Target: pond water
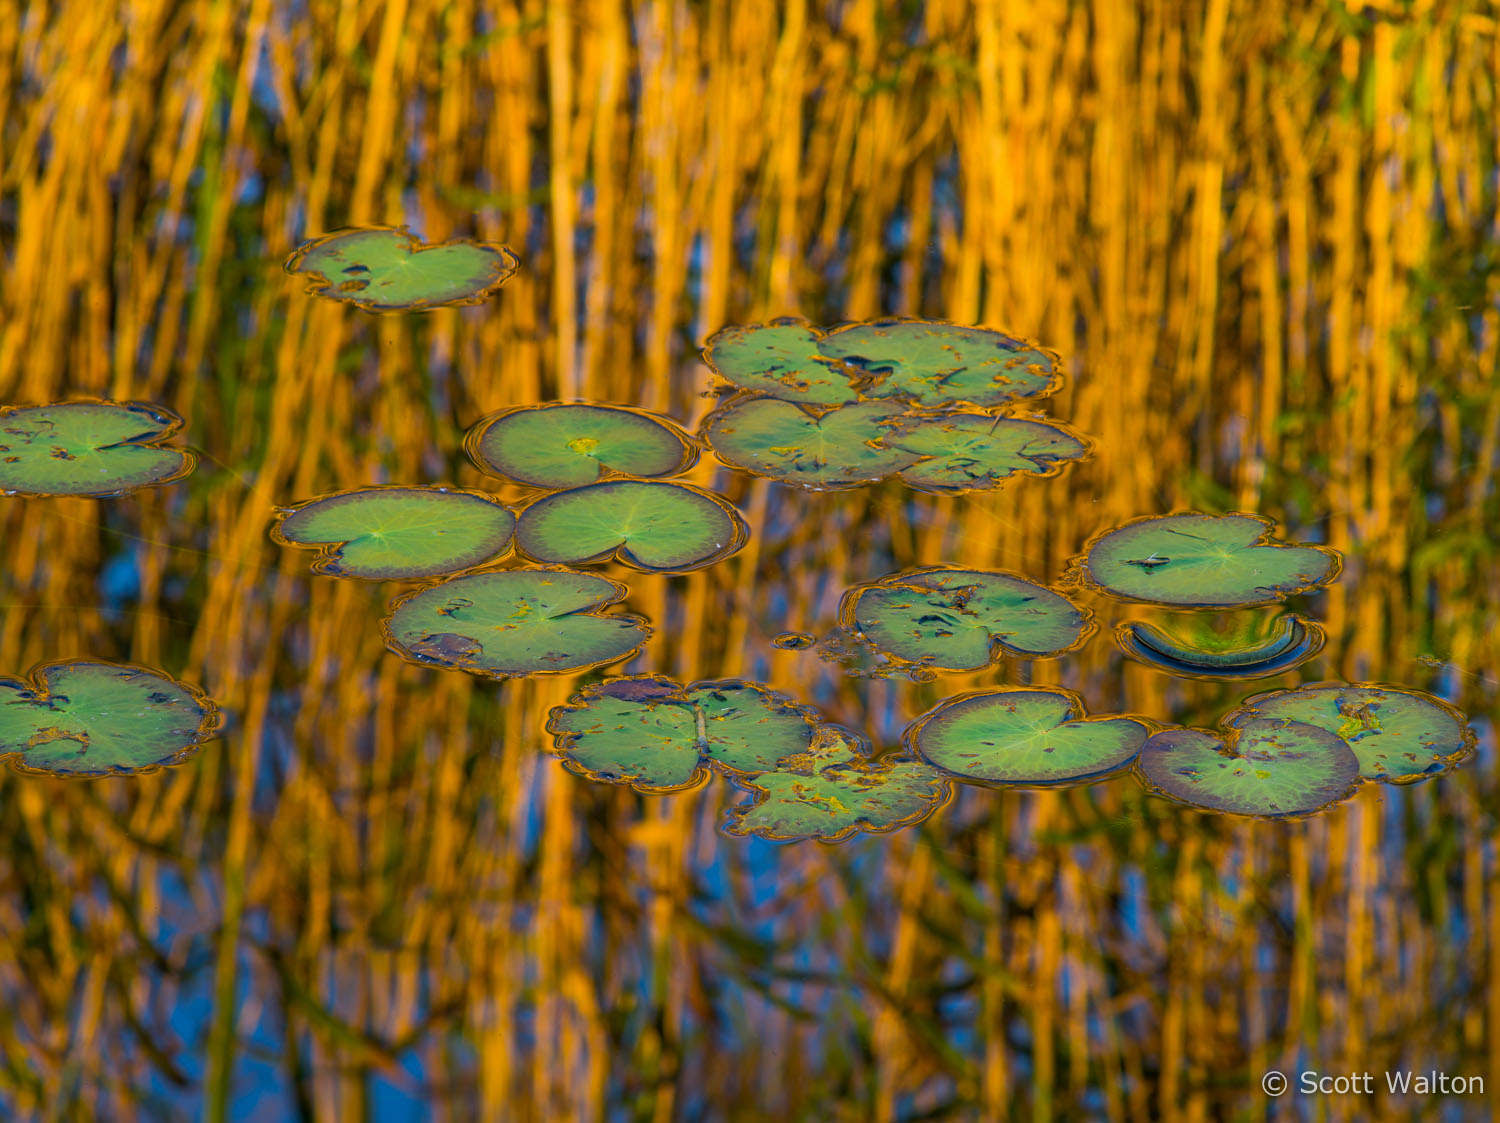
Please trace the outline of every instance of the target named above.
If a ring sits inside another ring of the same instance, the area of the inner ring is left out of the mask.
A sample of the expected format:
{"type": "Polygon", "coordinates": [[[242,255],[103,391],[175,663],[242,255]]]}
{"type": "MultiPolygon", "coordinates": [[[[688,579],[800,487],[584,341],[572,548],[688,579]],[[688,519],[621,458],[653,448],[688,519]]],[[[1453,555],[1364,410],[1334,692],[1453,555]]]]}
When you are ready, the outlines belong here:
{"type": "Polygon", "coordinates": [[[1500,368],[1495,101],[1500,25],[1486,6],[1136,3],[726,5],[260,1],[133,10],[29,6],[0,28],[0,711],[1,1117],[22,1120],[927,1120],[1490,1119],[1500,1085],[1500,851],[1495,847],[1500,368]]]}

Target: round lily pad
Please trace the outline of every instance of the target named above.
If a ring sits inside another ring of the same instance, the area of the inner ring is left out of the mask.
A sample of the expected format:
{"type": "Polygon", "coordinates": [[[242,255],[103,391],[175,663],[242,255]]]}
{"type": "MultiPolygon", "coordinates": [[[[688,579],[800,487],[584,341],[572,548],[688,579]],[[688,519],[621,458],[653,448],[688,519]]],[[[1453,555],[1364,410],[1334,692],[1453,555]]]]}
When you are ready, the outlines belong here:
{"type": "Polygon", "coordinates": [[[330,494],[283,511],[272,531],[273,540],[284,545],[322,547],[313,572],[374,580],[401,580],[456,573],[502,555],[509,547],[516,520],[512,512],[497,501],[480,493],[439,487],[369,487],[330,494]]]}
{"type": "Polygon", "coordinates": [[[81,401],[30,407],[0,408],[0,491],[7,495],[108,497],[171,482],[190,474],[197,462],[194,454],[186,450],[159,446],[182,426],[182,419],[163,407],[137,402],[81,401]]]}
{"type": "Polygon", "coordinates": [[[913,489],[939,493],[951,493],[990,488],[1015,475],[1055,476],[1067,463],[1084,458],[1090,451],[1090,443],[1062,425],[1030,419],[998,417],[973,413],[948,413],[910,418],[886,438],[887,446],[920,456],[920,460],[899,470],[902,480],[913,489]]]}
{"type": "Polygon", "coordinates": [[[312,279],[307,292],[376,312],[413,311],[448,306],[479,303],[489,297],[516,270],[517,258],[505,246],[456,238],[428,247],[406,227],[362,227],[341,230],[306,242],[290,255],[284,266],[287,273],[308,275],[312,279]]]}
{"type": "Polygon", "coordinates": [[[1097,780],[1121,770],[1135,759],[1151,730],[1143,721],[1124,716],[1087,717],[1081,698],[1070,690],[1039,688],[993,688],[948,699],[917,719],[903,734],[903,744],[918,756],[961,782],[1000,786],[1045,786],[1097,780]]]}
{"type": "Polygon", "coordinates": [[[624,480],[595,484],[545,496],[522,512],[516,530],[517,545],[528,557],[541,562],[590,563],[614,559],[647,572],[680,573],[709,566],[738,551],[749,537],[746,525],[734,506],[720,496],[686,484],[624,480]]]}
{"type": "Polygon", "coordinates": [[[652,631],[641,617],[602,611],[626,597],[626,586],[597,576],[557,567],[487,572],[457,577],[404,594],[392,602],[390,615],[381,623],[387,647],[412,662],[461,670],[496,679],[581,671],[626,659],[641,649],[652,631]]]}
{"type": "Polygon", "coordinates": [[[859,397],[837,358],[824,357],[819,350],[822,333],[801,321],[779,320],[766,325],[728,326],[711,337],[704,351],[704,360],[717,374],[736,385],[788,401],[827,406],[856,401],[859,397]]]}
{"type": "Polygon", "coordinates": [[[195,688],[145,667],[83,660],[47,664],[33,669],[27,680],[0,679],[0,756],[21,771],[68,777],[132,776],[181,762],[215,732],[220,720],[215,704],[195,688]]]}
{"type": "Polygon", "coordinates": [[[749,775],[775,768],[780,759],[804,752],[814,735],[818,714],[760,685],[739,680],[703,681],[686,686],[657,674],[614,679],[590,687],[551,712],[547,728],[555,735],[555,750],[568,770],[592,780],[629,785],[639,791],[652,794],[685,790],[702,784],[712,766],[731,774],[749,775]]]}
{"type": "Polygon", "coordinates": [[[851,732],[832,725],[820,725],[806,752],[781,760],[776,769],[739,782],[753,797],[751,802],[729,808],[723,830],[732,835],[751,835],[774,840],[817,839],[824,842],[839,842],[860,831],[887,832],[923,821],[950,800],[953,788],[938,770],[900,753],[877,760],[868,758],[866,745],[851,732]]]}
{"type": "Polygon", "coordinates": [[[1332,582],[1342,569],[1338,551],[1318,545],[1289,545],[1271,539],[1274,523],[1259,516],[1186,514],[1140,518],[1091,540],[1077,569],[1084,580],[1104,593],[1120,599],[1179,606],[1246,606],[1272,604],[1332,582]]]}
{"type": "Polygon", "coordinates": [[[843,597],[840,608],[841,623],[895,661],[938,670],[971,672],[997,663],[1006,655],[1037,659],[1059,655],[1080,645],[1094,629],[1091,614],[1057,593],[1014,573],[937,566],[922,568],[851,588],[843,597]]]}
{"type": "Polygon", "coordinates": [[[1146,741],[1137,763],[1148,789],[1195,807],[1268,818],[1282,818],[1312,814],[1350,797],[1360,782],[1360,763],[1343,739],[1316,726],[1293,721],[1247,718],[1228,731],[1229,743],[1210,732],[1194,729],[1171,729],[1156,733],[1146,741]]]}
{"type": "Polygon", "coordinates": [[[1325,632],[1319,624],[1290,612],[1277,617],[1263,636],[1247,640],[1238,631],[1221,637],[1202,632],[1189,642],[1147,622],[1126,622],[1116,629],[1116,643],[1130,658],[1181,677],[1248,679],[1283,673],[1314,657],[1325,643],[1325,632]]]}
{"type": "Polygon", "coordinates": [[[1045,396],[1055,390],[1059,382],[1059,359],[1052,353],[996,331],[925,320],[893,319],[849,324],[834,330],[819,342],[820,354],[840,360],[852,374],[854,388],[865,398],[901,398],[925,407],[969,405],[992,408],[1022,398],[1045,396]]]}
{"type": "Polygon", "coordinates": [[[795,404],[766,397],[738,398],[715,410],[705,420],[702,434],[716,455],[730,466],[787,483],[818,490],[847,489],[882,479],[916,461],[918,454],[885,446],[881,439],[904,415],[900,407],[882,403],[858,403],[843,406],[816,416],[795,404]]]}
{"type": "Polygon", "coordinates": [[[1363,778],[1394,783],[1410,783],[1444,773],[1474,751],[1475,736],[1464,714],[1440,699],[1414,690],[1371,684],[1319,683],[1253,697],[1224,719],[1226,725],[1237,726],[1254,719],[1287,720],[1312,725],[1338,737],[1356,755],[1363,778]]]}
{"type": "Polygon", "coordinates": [[[509,408],[486,418],[471,429],[464,443],[469,456],[482,471],[531,487],[559,489],[587,485],[612,474],[648,478],[675,476],[693,466],[698,452],[688,436],[670,420],[634,408],[563,402],[509,408]]]}

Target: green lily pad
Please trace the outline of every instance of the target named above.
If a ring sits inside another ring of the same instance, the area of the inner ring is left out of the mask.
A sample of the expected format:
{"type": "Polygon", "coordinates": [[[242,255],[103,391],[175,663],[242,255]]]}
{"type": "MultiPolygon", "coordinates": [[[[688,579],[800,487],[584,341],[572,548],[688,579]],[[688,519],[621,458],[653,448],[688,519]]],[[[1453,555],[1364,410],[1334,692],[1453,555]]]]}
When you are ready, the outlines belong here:
{"type": "Polygon", "coordinates": [[[1088,442],[1067,428],[1051,422],[968,413],[950,413],[912,418],[885,439],[887,445],[922,457],[900,471],[901,480],[914,489],[939,493],[962,492],[993,487],[1018,473],[1046,477],[1058,474],[1068,462],[1084,458],[1091,450],[1088,442]]]}
{"type": "Polygon", "coordinates": [[[887,832],[923,821],[950,800],[953,788],[939,771],[902,753],[877,760],[869,759],[864,742],[838,726],[820,725],[806,752],[782,760],[775,769],[739,783],[753,797],[751,802],[729,808],[723,830],[732,835],[751,835],[774,840],[816,839],[826,842],[839,842],[860,831],[887,832]]]}
{"type": "Polygon", "coordinates": [[[1146,622],[1130,622],[1119,625],[1115,633],[1118,646],[1132,659],[1182,677],[1245,679],[1284,673],[1318,654],[1327,638],[1320,624],[1288,612],[1275,618],[1263,635],[1248,637],[1237,631],[1222,635],[1200,632],[1189,641],[1146,622]]]}
{"type": "Polygon", "coordinates": [[[1315,726],[1338,737],[1356,755],[1363,778],[1400,784],[1414,782],[1444,773],[1474,752],[1475,736],[1464,714],[1438,698],[1413,690],[1370,684],[1319,683],[1253,697],[1225,718],[1225,725],[1236,726],[1253,719],[1289,720],[1315,726]]]}
{"type": "Polygon", "coordinates": [[[767,397],[737,398],[706,417],[702,434],[716,455],[729,466],[816,491],[849,488],[880,480],[916,461],[918,455],[881,444],[883,436],[905,415],[899,407],[876,402],[847,405],[816,416],[794,404],[767,397]]]}
{"type": "Polygon", "coordinates": [[[471,429],[464,444],[469,456],[482,471],[531,487],[559,489],[587,485],[611,474],[650,478],[675,476],[693,466],[698,452],[688,436],[670,420],[633,408],[562,402],[509,408],[485,419],[471,429]]]}
{"type": "Polygon", "coordinates": [[[517,545],[528,557],[541,562],[592,563],[614,559],[647,572],[678,573],[706,567],[738,551],[747,539],[749,531],[734,506],[720,496],[686,484],[624,480],[594,484],[545,496],[522,512],[516,530],[517,545]]]}
{"type": "Polygon", "coordinates": [[[1120,599],[1179,606],[1249,606],[1275,603],[1334,581],[1342,568],[1338,552],[1324,546],[1283,544],[1271,538],[1274,523],[1258,516],[1185,514],[1137,519],[1092,540],[1077,568],[1084,580],[1106,594],[1120,599]]]}
{"type": "Polygon", "coordinates": [[[547,730],[555,735],[555,751],[569,770],[594,781],[626,784],[641,792],[654,794],[686,790],[704,782],[711,767],[740,776],[772,770],[782,758],[805,752],[813,737],[818,714],[760,685],[739,680],[696,682],[687,686],[657,674],[609,680],[591,687],[551,712],[547,730]]]}
{"type": "Polygon", "coordinates": [[[1259,817],[1280,818],[1306,815],[1322,810],[1351,796],[1360,782],[1360,763],[1343,739],[1316,726],[1293,721],[1246,718],[1227,732],[1228,743],[1212,733],[1195,729],[1171,729],[1156,733],[1146,741],[1137,764],[1149,790],[1197,807],[1259,817]]]}
{"type": "Polygon", "coordinates": [[[969,693],[944,701],[911,724],[903,735],[903,744],[920,758],[962,782],[999,786],[1049,786],[1101,779],[1131,764],[1151,731],[1143,721],[1124,716],[1088,717],[1080,696],[1068,690],[1036,687],[992,689],[969,693]]]}
{"type": "Polygon", "coordinates": [[[181,417],[161,407],[137,402],[79,401],[32,407],[0,408],[0,491],[7,495],[106,497],[172,482],[189,474],[197,462],[194,454],[186,450],[159,446],[182,426],[181,417]]]}
{"type": "Polygon", "coordinates": [[[509,548],[516,519],[510,510],[491,498],[475,492],[435,487],[370,487],[330,494],[281,512],[272,539],[283,545],[323,547],[312,568],[317,573],[374,580],[400,580],[456,573],[500,556],[509,548]]]}
{"type": "Polygon", "coordinates": [[[828,406],[873,399],[898,399],[925,407],[974,406],[985,408],[1051,393],[1059,383],[1057,355],[996,331],[916,319],[883,319],[842,325],[825,334],[801,321],[779,320],[770,324],[726,327],[709,339],[703,358],[716,373],[737,386],[791,402],[828,406]]]}
{"type": "Polygon", "coordinates": [[[640,617],[601,611],[625,598],[628,589],[618,582],[559,567],[487,572],[457,577],[404,594],[392,602],[390,615],[381,622],[387,647],[411,662],[466,671],[495,679],[583,671],[634,656],[652,634],[649,625],[640,617]]]}
{"type": "Polygon", "coordinates": [[[406,227],[363,227],[342,230],[308,241],[291,254],[284,267],[288,273],[309,275],[312,279],[307,292],[374,312],[409,311],[478,303],[489,297],[516,270],[517,258],[505,246],[456,238],[428,247],[406,227]]]}
{"type": "Polygon", "coordinates": [[[1022,398],[1045,396],[1055,390],[1059,381],[1057,355],[996,331],[924,320],[880,320],[841,326],[819,342],[820,354],[841,360],[853,374],[853,387],[865,398],[901,398],[925,407],[970,405],[991,408],[1022,398]]]}
{"type": "Polygon", "coordinates": [[[195,688],[143,667],[92,661],[55,662],[35,668],[26,680],[0,679],[0,759],[6,759],[19,771],[69,777],[132,776],[181,762],[214,733],[220,720],[215,704],[195,688]]]}
{"type": "Polygon", "coordinates": [[[996,664],[1006,655],[1037,659],[1059,655],[1080,645],[1094,629],[1091,614],[1057,593],[1013,573],[937,566],[922,568],[851,588],[842,598],[840,623],[894,660],[938,670],[972,671],[996,664]]]}
{"type": "Polygon", "coordinates": [[[704,361],[720,376],[742,388],[761,392],[783,400],[826,406],[856,401],[859,397],[837,358],[824,357],[819,350],[823,334],[802,321],[781,320],[765,325],[729,326],[711,336],[704,351],[704,361]]]}

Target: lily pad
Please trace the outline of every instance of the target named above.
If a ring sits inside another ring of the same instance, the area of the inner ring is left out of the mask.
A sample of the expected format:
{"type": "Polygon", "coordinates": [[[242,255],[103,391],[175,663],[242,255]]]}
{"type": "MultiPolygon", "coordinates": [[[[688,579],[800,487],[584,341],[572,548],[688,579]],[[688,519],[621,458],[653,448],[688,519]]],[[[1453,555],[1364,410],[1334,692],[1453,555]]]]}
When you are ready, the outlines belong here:
{"type": "Polygon", "coordinates": [[[1236,726],[1253,719],[1289,720],[1315,726],[1336,736],[1354,752],[1364,778],[1400,784],[1414,782],[1444,773],[1474,752],[1475,736],[1464,714],[1438,698],[1417,691],[1372,684],[1319,683],[1253,697],[1225,718],[1225,725],[1236,726]]]}
{"type": "Polygon", "coordinates": [[[703,358],[716,373],[735,385],[790,402],[828,406],[873,399],[898,399],[925,407],[965,405],[991,407],[1052,392],[1058,383],[1058,356],[993,330],[913,319],[883,319],[842,325],[825,334],[801,321],[779,320],[766,325],[731,326],[710,338],[703,358]]]}
{"type": "Polygon", "coordinates": [[[841,624],[893,659],[937,670],[972,671],[996,664],[1006,655],[1033,658],[1055,657],[1080,645],[1094,629],[1090,614],[1059,594],[1014,573],[936,566],[918,569],[854,587],[844,594],[840,609],[841,624]]]}
{"type": "Polygon", "coordinates": [[[0,759],[6,759],[19,771],[69,777],[132,776],[181,762],[214,733],[220,720],[214,703],[195,688],[147,668],[96,661],[55,662],[35,668],[26,680],[0,679],[0,759]]]}
{"type": "Polygon", "coordinates": [[[1325,633],[1320,624],[1289,612],[1276,617],[1264,635],[1247,640],[1240,631],[1221,636],[1201,632],[1190,642],[1147,622],[1122,623],[1116,630],[1117,645],[1132,659],[1182,677],[1241,679],[1264,677],[1288,671],[1318,654],[1325,641],[1325,633]]]}
{"type": "Polygon", "coordinates": [[[773,769],[782,758],[805,752],[813,737],[819,715],[760,685],[739,680],[696,682],[686,686],[663,676],[648,675],[610,680],[590,687],[551,713],[547,729],[555,735],[555,751],[569,770],[594,781],[627,784],[644,793],[663,793],[695,788],[707,778],[711,766],[732,774],[749,775],[773,769]]]}
{"type": "Polygon", "coordinates": [[[81,401],[30,407],[0,408],[0,491],[7,495],[108,497],[172,482],[189,474],[197,462],[194,454],[184,449],[159,447],[183,425],[180,417],[163,407],[137,402],[81,401]]]}
{"type": "Polygon", "coordinates": [[[562,402],[509,408],[485,419],[471,429],[464,444],[469,455],[482,471],[526,486],[555,489],[583,486],[610,475],[653,478],[674,476],[690,468],[698,453],[688,436],[670,420],[633,408],[562,402]]]}
{"type": "Polygon", "coordinates": [[[968,413],[948,413],[911,419],[886,438],[886,444],[922,458],[900,470],[901,480],[914,489],[939,493],[953,493],[989,488],[1015,475],[1054,476],[1068,463],[1087,456],[1091,444],[1067,428],[1051,422],[968,413]]]}
{"type": "Polygon", "coordinates": [[[903,734],[903,744],[915,754],[961,782],[1000,786],[1044,786],[1096,780],[1121,770],[1135,759],[1151,730],[1143,721],[1124,716],[1087,717],[1081,698],[1070,690],[1039,688],[991,688],[946,700],[917,719],[903,734]]]}
{"type": "Polygon", "coordinates": [[[740,387],[760,392],[787,401],[827,406],[857,401],[859,397],[837,357],[825,357],[819,350],[823,334],[802,321],[778,320],[766,325],[727,326],[710,338],[704,351],[704,361],[720,376],[740,387]]]}
{"type": "Polygon", "coordinates": [[[678,573],[706,567],[738,551],[747,539],[748,529],[734,506],[720,496],[686,484],[624,480],[596,484],[544,496],[521,513],[516,530],[517,545],[528,557],[541,562],[590,563],[614,559],[647,572],[678,573]]]}
{"type": "Polygon", "coordinates": [[[1046,396],[1055,390],[1059,381],[1057,355],[996,331],[925,320],[879,320],[843,326],[829,333],[820,343],[821,354],[840,359],[854,374],[854,388],[867,398],[900,398],[927,407],[967,405],[992,408],[1022,398],[1046,396]]]}
{"type": "Polygon", "coordinates": [[[392,602],[390,615],[381,623],[387,647],[412,662],[461,670],[496,679],[581,671],[626,659],[640,650],[652,632],[642,617],[601,611],[625,598],[626,586],[597,576],[558,567],[486,572],[453,578],[404,594],[392,602]]]}
{"type": "Polygon", "coordinates": [[[1313,725],[1293,721],[1246,718],[1227,732],[1228,742],[1212,733],[1195,729],[1168,729],[1148,738],[1137,762],[1148,789],[1196,807],[1268,818],[1280,818],[1309,815],[1350,797],[1360,782],[1360,764],[1352,750],[1337,736],[1313,725]]]}
{"type": "Polygon", "coordinates": [[[816,839],[826,842],[842,841],[860,831],[887,832],[923,821],[950,800],[953,788],[938,770],[902,754],[871,760],[864,742],[848,731],[833,725],[820,725],[807,751],[782,760],[776,769],[740,782],[754,799],[728,809],[724,830],[731,835],[751,835],[774,840],[816,839]]]}
{"type": "Polygon", "coordinates": [[[290,255],[284,267],[288,273],[309,275],[312,279],[307,292],[375,312],[408,311],[477,303],[486,299],[516,270],[517,258],[505,246],[455,238],[432,246],[426,245],[406,227],[364,227],[341,230],[306,242],[290,255]]]}
{"type": "Polygon", "coordinates": [[[1276,603],[1334,581],[1341,570],[1341,556],[1330,548],[1314,545],[1288,545],[1270,537],[1274,523],[1259,516],[1184,514],[1137,519],[1092,540],[1077,568],[1084,580],[1105,593],[1120,599],[1179,606],[1250,606],[1276,603]]]}
{"type": "Polygon", "coordinates": [[[371,487],[330,494],[284,511],[272,531],[273,540],[284,545],[323,547],[312,569],[318,573],[375,580],[400,580],[456,573],[497,557],[509,548],[516,520],[513,512],[493,499],[476,492],[436,487],[371,487]]]}
{"type": "Polygon", "coordinates": [[[875,402],[850,404],[816,416],[795,404],[767,397],[739,398],[714,411],[705,419],[703,434],[716,456],[730,466],[787,483],[818,490],[849,488],[880,480],[915,462],[919,454],[885,446],[881,439],[904,415],[900,407],[875,402]]]}

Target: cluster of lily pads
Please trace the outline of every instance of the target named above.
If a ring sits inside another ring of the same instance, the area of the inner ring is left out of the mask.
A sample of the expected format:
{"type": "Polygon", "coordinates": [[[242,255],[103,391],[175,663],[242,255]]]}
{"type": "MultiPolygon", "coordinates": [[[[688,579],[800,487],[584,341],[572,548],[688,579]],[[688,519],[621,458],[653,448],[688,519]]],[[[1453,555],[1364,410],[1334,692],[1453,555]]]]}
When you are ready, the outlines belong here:
{"type": "Polygon", "coordinates": [[[800,320],[782,319],[763,325],[727,327],[709,339],[703,360],[736,391],[703,421],[702,437],[719,459],[734,468],[817,491],[850,488],[894,477],[916,490],[948,494],[990,488],[1015,475],[1050,476],[1091,451],[1091,442],[1065,425],[1039,418],[1008,415],[1003,409],[1053,393],[1061,382],[1058,355],[998,331],[902,317],[844,324],[824,332],[800,320]]]}
{"type": "Polygon", "coordinates": [[[1375,684],[1322,683],[1255,696],[1222,720],[1218,732],[1167,726],[1137,715],[1090,715],[1076,693],[1052,687],[1002,687],[966,693],[939,703],[906,727],[899,752],[873,757],[867,740],[760,684],[731,679],[686,684],[655,674],[609,679],[589,687],[550,714],[555,753],[569,771],[594,781],[625,785],[645,794],[680,792],[701,786],[715,772],[751,797],[728,811],[725,831],[774,839],[843,840],[861,831],[882,832],[921,822],[950,800],[954,783],[993,788],[1042,788],[1090,783],[1129,772],[1149,791],[1194,807],[1268,818],[1292,818],[1319,812],[1353,795],[1362,782],[1408,783],[1444,772],[1472,751],[1474,738],[1461,713],[1426,694],[1375,684]]]}
{"type": "Polygon", "coordinates": [[[584,670],[633,655],[651,634],[644,619],[605,611],[626,596],[626,586],[568,566],[613,561],[650,573],[682,573],[713,564],[740,549],[749,535],[744,519],[727,499],[692,485],[664,479],[689,469],[698,455],[692,440],[670,420],[637,409],[579,403],[511,407],[480,421],[466,436],[465,449],[485,473],[541,492],[518,511],[480,491],[434,486],[367,487],[328,495],[281,511],[272,537],[283,544],[317,548],[316,573],[375,580],[443,579],[395,599],[383,626],[387,644],[404,658],[499,678],[584,670]],[[533,564],[509,570],[467,572],[500,561],[513,553],[533,564]]]}

